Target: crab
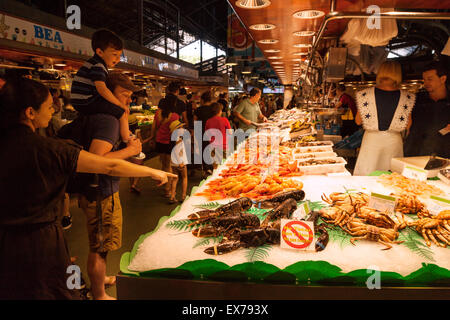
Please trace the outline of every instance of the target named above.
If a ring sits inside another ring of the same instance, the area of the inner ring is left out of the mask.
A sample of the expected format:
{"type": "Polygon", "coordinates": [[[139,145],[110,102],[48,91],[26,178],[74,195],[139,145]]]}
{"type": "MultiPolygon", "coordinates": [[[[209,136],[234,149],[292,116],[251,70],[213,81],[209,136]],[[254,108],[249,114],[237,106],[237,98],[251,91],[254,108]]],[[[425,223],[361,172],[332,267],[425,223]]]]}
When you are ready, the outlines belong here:
{"type": "Polygon", "coordinates": [[[328,203],[328,204],[341,206],[342,205],[349,205],[353,206],[358,205],[362,206],[367,204],[370,198],[368,195],[360,192],[358,193],[343,193],[333,192],[335,193],[331,193],[328,197],[324,194],[321,196],[322,200],[328,203]]]}
{"type": "Polygon", "coordinates": [[[426,242],[427,246],[431,247],[431,241],[436,245],[444,248],[448,245],[450,245],[450,227],[449,223],[450,217],[450,210],[446,210],[441,212],[436,216],[432,217],[428,217],[422,218],[408,224],[408,226],[414,226],[417,232],[422,235],[426,242]]]}
{"type": "Polygon", "coordinates": [[[340,226],[342,227],[344,225],[354,218],[356,214],[355,208],[350,205],[344,205],[340,206],[335,206],[323,208],[319,211],[320,216],[325,220],[325,222],[340,226]]]}
{"type": "Polygon", "coordinates": [[[405,193],[399,194],[391,194],[397,197],[397,202],[396,206],[395,211],[405,214],[416,214],[420,218],[427,217],[431,217],[431,215],[427,209],[425,209],[425,205],[417,199],[416,195],[405,193]]]}
{"type": "Polygon", "coordinates": [[[369,224],[384,228],[396,228],[396,222],[386,213],[381,212],[373,208],[367,207],[363,207],[359,208],[357,216],[363,219],[369,224]]]}
{"type": "Polygon", "coordinates": [[[392,248],[391,243],[399,244],[404,241],[395,241],[398,237],[399,234],[397,230],[393,229],[389,229],[378,227],[371,225],[366,224],[360,219],[356,218],[347,223],[346,228],[343,228],[346,232],[353,236],[357,236],[358,237],[351,238],[350,241],[353,245],[355,245],[354,241],[357,240],[367,239],[368,240],[378,242],[384,244],[387,248],[381,250],[387,250],[392,248]]]}

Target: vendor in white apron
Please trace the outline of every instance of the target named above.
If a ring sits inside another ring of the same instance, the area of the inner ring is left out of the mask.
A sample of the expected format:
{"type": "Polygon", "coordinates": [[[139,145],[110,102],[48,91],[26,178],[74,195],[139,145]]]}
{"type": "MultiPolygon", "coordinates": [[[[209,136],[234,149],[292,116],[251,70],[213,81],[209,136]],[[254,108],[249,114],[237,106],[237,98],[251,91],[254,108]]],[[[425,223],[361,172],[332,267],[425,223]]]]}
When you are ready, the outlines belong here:
{"type": "Polygon", "coordinates": [[[398,90],[402,81],[401,68],[399,63],[392,61],[386,61],[381,65],[376,77],[376,87],[372,87],[361,91],[356,94],[358,111],[355,121],[358,125],[362,125],[365,131],[353,175],[358,176],[365,176],[376,170],[386,171],[390,169],[391,159],[397,157],[403,157],[403,144],[401,132],[407,129],[411,126],[411,112],[414,106],[416,95],[405,90],[398,90]]]}

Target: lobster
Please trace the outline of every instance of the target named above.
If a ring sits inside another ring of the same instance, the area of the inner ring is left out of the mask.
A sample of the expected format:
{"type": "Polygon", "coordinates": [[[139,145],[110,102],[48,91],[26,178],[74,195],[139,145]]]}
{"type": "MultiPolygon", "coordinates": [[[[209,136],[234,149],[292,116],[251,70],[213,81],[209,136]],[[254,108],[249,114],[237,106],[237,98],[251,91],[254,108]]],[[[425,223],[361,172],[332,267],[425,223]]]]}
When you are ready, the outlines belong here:
{"type": "Polygon", "coordinates": [[[239,214],[240,212],[248,210],[252,205],[252,200],[246,197],[243,197],[225,204],[218,208],[214,210],[202,210],[189,215],[188,218],[189,220],[194,221],[189,225],[200,224],[206,222],[214,218],[221,216],[233,216],[239,214]]]}
{"type": "Polygon", "coordinates": [[[316,251],[320,251],[324,250],[328,243],[329,239],[329,235],[326,229],[326,225],[322,223],[318,225],[317,224],[318,218],[320,213],[316,211],[312,211],[308,218],[307,217],[306,221],[312,221],[314,224],[314,231],[315,233],[319,233],[320,235],[316,241],[315,245],[315,249],[316,251]]]}
{"type": "Polygon", "coordinates": [[[282,218],[289,218],[292,213],[297,207],[297,201],[292,198],[288,198],[288,199],[284,201],[272,210],[268,211],[265,213],[266,217],[262,223],[261,222],[261,226],[265,227],[268,226],[269,222],[273,220],[278,220],[282,218]]]}
{"type": "Polygon", "coordinates": [[[256,228],[258,229],[242,230],[240,231],[238,240],[226,241],[214,246],[206,248],[204,251],[205,253],[213,255],[219,255],[231,252],[238,249],[242,247],[246,248],[251,247],[257,247],[262,245],[266,243],[277,244],[280,242],[280,230],[272,228],[256,228]]]}
{"type": "Polygon", "coordinates": [[[263,208],[273,208],[279,206],[280,204],[288,199],[293,199],[297,201],[299,201],[303,200],[305,196],[305,192],[302,190],[293,190],[291,191],[283,192],[276,195],[269,199],[264,200],[259,202],[257,202],[255,206],[263,208]]]}

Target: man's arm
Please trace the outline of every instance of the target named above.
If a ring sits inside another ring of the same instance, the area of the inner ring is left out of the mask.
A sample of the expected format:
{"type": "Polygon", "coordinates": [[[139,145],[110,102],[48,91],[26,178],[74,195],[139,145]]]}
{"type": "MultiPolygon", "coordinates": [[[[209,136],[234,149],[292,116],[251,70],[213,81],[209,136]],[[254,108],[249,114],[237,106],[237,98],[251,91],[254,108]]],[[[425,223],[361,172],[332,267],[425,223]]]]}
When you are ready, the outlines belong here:
{"type": "Polygon", "coordinates": [[[235,111],[234,111],[233,115],[238,119],[247,125],[250,125],[252,121],[248,120],[242,116],[239,112],[235,111]]]}
{"type": "Polygon", "coordinates": [[[126,159],[131,157],[141,152],[142,148],[141,142],[137,138],[130,140],[126,148],[117,151],[111,152],[113,145],[105,140],[95,139],[92,140],[89,150],[89,152],[108,158],[115,159],[126,159]]]}

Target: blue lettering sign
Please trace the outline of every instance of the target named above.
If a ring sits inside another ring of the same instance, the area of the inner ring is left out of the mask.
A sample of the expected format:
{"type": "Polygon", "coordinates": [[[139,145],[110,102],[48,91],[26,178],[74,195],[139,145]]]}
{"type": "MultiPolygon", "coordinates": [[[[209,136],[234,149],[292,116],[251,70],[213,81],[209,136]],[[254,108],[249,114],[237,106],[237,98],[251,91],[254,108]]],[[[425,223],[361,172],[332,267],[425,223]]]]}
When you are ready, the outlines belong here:
{"type": "Polygon", "coordinates": [[[54,41],[57,42],[61,43],[61,44],[63,43],[59,32],[57,31],[56,30],[55,35],[54,41]]]}
{"type": "Polygon", "coordinates": [[[35,38],[42,39],[44,37],[43,32],[43,31],[42,27],[34,25],[35,33],[35,38]]]}
{"type": "Polygon", "coordinates": [[[35,33],[35,38],[42,39],[44,39],[48,41],[52,41],[57,42],[63,44],[60,33],[57,31],[55,31],[54,39],[53,36],[53,32],[51,29],[40,27],[42,26],[34,25],[35,33]]]}

